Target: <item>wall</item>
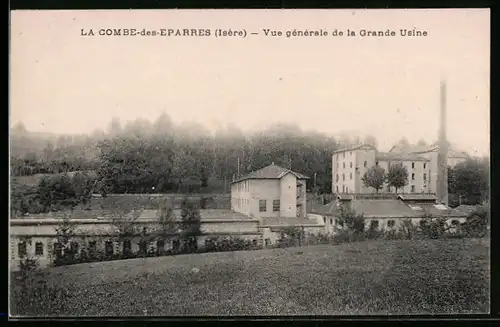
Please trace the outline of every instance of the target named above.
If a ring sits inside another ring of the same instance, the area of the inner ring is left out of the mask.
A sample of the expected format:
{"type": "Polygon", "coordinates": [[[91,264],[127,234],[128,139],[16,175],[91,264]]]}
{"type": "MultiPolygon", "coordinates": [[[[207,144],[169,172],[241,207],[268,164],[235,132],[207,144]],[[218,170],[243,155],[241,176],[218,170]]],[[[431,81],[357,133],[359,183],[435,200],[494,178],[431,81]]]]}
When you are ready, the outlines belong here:
{"type": "Polygon", "coordinates": [[[276,179],[256,179],[250,181],[251,213],[251,217],[279,217],[280,212],[273,212],[273,200],[281,199],[280,192],[281,194],[281,187],[280,180],[276,179]],[[260,212],[259,210],[259,200],[266,200],[266,212],[260,212]]]}
{"type": "MultiPolygon", "coordinates": [[[[58,221],[53,219],[35,222],[31,222],[26,219],[21,219],[14,221],[11,220],[10,233],[11,250],[10,253],[10,262],[13,269],[17,269],[20,258],[18,255],[18,243],[23,240],[27,240],[27,253],[28,257],[37,258],[42,267],[48,266],[53,258],[53,244],[57,241],[56,234],[56,229],[58,226],[58,221]],[[37,241],[43,244],[43,255],[35,256],[35,248],[37,241]]],[[[205,238],[213,236],[233,236],[248,239],[260,239],[261,237],[257,220],[213,220],[203,222],[200,230],[208,235],[198,237],[198,242],[203,244],[205,238]]],[[[73,239],[79,243],[80,248],[86,244],[91,240],[96,241],[97,249],[104,250],[105,242],[113,239],[115,252],[119,253],[123,245],[115,241],[115,235],[116,227],[109,221],[88,219],[84,221],[80,220],[75,220],[75,233],[78,235],[73,239]]],[[[146,227],[150,230],[160,226],[154,221],[150,221],[144,220],[137,224],[139,231],[142,227],[146,227]]],[[[132,238],[132,251],[136,253],[139,249],[139,238],[132,238]]],[[[166,249],[171,248],[171,244],[167,244],[166,249]]]]}
{"type": "MultiPolygon", "coordinates": [[[[425,193],[429,192],[428,185],[427,183],[429,178],[429,168],[430,162],[418,161],[394,161],[390,162],[386,161],[379,161],[379,166],[383,168],[387,173],[389,168],[389,163],[391,164],[402,163],[408,172],[408,184],[402,188],[399,188],[397,192],[400,193],[419,193],[423,192],[425,193]],[[416,188],[412,192],[412,185],[416,188]],[[426,178],[426,181],[424,181],[424,173],[426,178]],[[414,179],[412,179],[412,174],[414,174],[414,179]],[[414,164],[414,168],[412,168],[412,163],[414,164]]],[[[380,191],[385,192],[389,192],[388,184],[384,182],[384,188],[380,191]]],[[[395,193],[396,191],[395,187],[391,187],[390,192],[395,193]]]]}
{"type": "Polygon", "coordinates": [[[251,180],[246,180],[231,184],[231,208],[232,210],[246,215],[250,215],[251,208],[250,205],[250,200],[251,196],[250,187],[251,180]]]}
{"type": "Polygon", "coordinates": [[[280,197],[279,195],[280,203],[280,209],[279,216],[284,217],[296,217],[297,213],[297,180],[294,174],[289,173],[282,177],[280,181],[280,197]]]}
{"type": "Polygon", "coordinates": [[[374,154],[374,150],[348,150],[332,154],[332,191],[337,193],[337,188],[339,193],[355,193],[359,187],[356,181],[356,166],[360,168],[359,163],[365,156],[368,157],[370,152],[374,154]],[[350,178],[352,173],[352,179],[350,178]],[[336,179],[338,174],[338,180],[336,179]]]}

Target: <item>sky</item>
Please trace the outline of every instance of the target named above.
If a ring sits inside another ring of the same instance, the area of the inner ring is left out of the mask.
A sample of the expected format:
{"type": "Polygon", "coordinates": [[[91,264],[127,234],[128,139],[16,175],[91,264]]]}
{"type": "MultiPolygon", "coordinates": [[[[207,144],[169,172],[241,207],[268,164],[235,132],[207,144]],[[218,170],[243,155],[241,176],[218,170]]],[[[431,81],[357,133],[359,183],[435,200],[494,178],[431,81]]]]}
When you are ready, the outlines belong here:
{"type": "Polygon", "coordinates": [[[106,129],[112,117],[119,117],[122,122],[139,118],[153,120],[165,111],[175,122],[195,121],[213,130],[219,125],[233,124],[245,130],[259,129],[274,123],[294,123],[306,130],[314,130],[333,135],[344,133],[376,136],[381,150],[387,150],[398,140],[405,137],[412,143],[422,139],[432,143],[437,138],[439,122],[439,80],[446,80],[448,140],[474,155],[489,155],[490,116],[490,15],[487,9],[448,9],[444,10],[198,10],[77,11],[11,11],[10,108],[10,125],[22,122],[29,131],[63,133],[90,133],[97,128],[106,129]],[[98,33],[100,28],[173,29],[211,29],[211,36],[83,36],[81,31],[98,33]],[[289,30],[323,30],[331,34],[326,36],[277,37],[265,36],[262,29],[289,30]],[[394,30],[398,35],[386,37],[360,37],[359,32],[363,30],[394,30]],[[246,37],[214,37],[214,29],[246,30],[246,37]],[[404,37],[399,35],[401,29],[428,31],[428,36],[404,37]],[[334,29],[343,32],[344,36],[332,36],[334,29]],[[345,35],[347,29],[358,33],[353,37],[345,35]]]}

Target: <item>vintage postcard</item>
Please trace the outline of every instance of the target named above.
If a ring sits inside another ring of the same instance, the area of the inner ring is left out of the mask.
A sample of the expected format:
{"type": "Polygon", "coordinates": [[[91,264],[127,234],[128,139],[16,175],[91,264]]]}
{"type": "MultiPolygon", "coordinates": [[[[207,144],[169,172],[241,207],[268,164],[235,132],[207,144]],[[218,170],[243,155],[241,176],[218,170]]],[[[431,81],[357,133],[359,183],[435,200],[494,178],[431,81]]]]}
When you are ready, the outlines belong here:
{"type": "Polygon", "coordinates": [[[170,317],[413,315],[481,314],[490,312],[490,147],[490,12],[486,9],[413,10],[176,10],[10,11],[10,246],[9,251],[10,317],[170,317]]]}

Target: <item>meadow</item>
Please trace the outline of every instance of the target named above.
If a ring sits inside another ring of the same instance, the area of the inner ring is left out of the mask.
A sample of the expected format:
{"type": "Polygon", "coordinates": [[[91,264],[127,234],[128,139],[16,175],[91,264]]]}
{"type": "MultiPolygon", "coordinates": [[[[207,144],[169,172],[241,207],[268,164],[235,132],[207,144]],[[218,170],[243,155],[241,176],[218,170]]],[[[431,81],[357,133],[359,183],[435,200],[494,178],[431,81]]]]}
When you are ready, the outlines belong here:
{"type": "MultiPolygon", "coordinates": [[[[45,269],[40,277],[47,281],[52,294],[57,291],[58,296],[48,295],[31,299],[37,315],[77,316],[156,316],[189,315],[194,316],[269,315],[364,315],[489,313],[489,242],[485,239],[445,239],[430,240],[369,241],[336,245],[319,245],[281,249],[197,254],[91,263],[45,269]]],[[[19,282],[11,279],[11,315],[35,315],[14,304],[19,296],[19,282]]]]}

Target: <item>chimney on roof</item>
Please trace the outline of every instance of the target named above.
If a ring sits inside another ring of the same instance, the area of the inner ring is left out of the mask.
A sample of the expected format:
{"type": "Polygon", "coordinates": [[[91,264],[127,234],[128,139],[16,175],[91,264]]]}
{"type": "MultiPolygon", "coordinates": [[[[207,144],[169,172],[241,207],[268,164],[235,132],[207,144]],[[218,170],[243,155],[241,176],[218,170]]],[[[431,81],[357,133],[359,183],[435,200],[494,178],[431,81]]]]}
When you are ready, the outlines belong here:
{"type": "Polygon", "coordinates": [[[448,205],[448,160],[448,147],[446,125],[446,82],[442,79],[440,87],[440,123],[438,139],[438,165],[436,193],[437,198],[439,203],[444,203],[442,204],[448,205]]]}

